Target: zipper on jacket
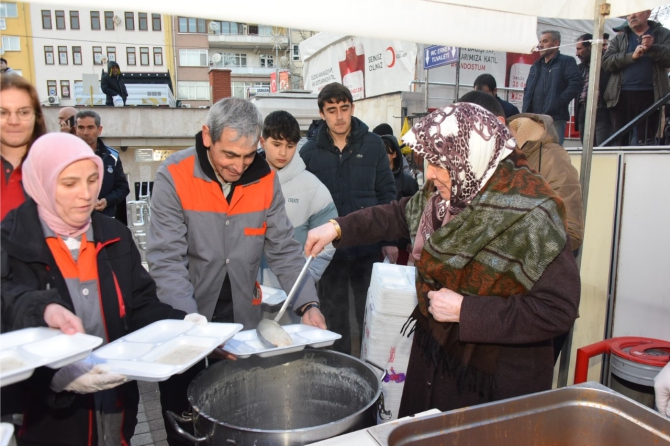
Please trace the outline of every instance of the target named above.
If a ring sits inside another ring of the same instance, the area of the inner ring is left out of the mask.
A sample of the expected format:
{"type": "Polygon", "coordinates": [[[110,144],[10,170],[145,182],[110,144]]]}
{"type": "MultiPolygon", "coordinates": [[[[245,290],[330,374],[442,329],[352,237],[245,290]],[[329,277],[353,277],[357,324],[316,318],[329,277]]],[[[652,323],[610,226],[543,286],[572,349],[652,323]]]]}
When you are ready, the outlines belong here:
{"type": "Polygon", "coordinates": [[[125,305],[118,281],[115,273],[112,271],[113,278],[116,291],[119,308],[119,316],[123,321],[125,330],[129,330],[129,325],[126,316],[126,309],[125,305]]]}

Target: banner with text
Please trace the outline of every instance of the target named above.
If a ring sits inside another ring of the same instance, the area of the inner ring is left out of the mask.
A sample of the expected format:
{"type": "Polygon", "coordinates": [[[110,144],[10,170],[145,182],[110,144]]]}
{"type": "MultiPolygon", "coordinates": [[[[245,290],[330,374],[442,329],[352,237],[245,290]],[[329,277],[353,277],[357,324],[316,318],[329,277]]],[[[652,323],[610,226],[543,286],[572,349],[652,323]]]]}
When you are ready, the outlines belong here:
{"type": "Polygon", "coordinates": [[[333,82],[339,82],[348,87],[352,93],[354,100],[365,98],[392,92],[408,90],[409,82],[414,79],[417,50],[416,44],[410,42],[383,40],[354,37],[348,38],[328,46],[307,60],[303,68],[304,84],[305,89],[317,94],[326,85],[333,82]]]}

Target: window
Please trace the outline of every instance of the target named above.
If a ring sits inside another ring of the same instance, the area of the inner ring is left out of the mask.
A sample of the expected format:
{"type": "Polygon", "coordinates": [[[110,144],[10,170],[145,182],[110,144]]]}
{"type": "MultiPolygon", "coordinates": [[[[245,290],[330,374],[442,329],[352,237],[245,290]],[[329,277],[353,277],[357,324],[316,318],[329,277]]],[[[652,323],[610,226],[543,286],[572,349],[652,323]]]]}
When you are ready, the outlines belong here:
{"type": "Polygon", "coordinates": [[[163,59],[162,48],[160,47],[154,47],[153,49],[154,61],[154,65],[163,65],[163,59]]]}
{"type": "Polygon", "coordinates": [[[180,54],[180,66],[208,66],[208,51],[205,49],[180,49],[179,56],[180,54]]]}
{"type": "Polygon", "coordinates": [[[98,11],[91,11],[91,29],[94,30],[99,30],[101,29],[100,22],[100,12],[98,11]]]}
{"type": "Polygon", "coordinates": [[[52,29],[51,12],[50,10],[42,10],[42,25],[43,29],[52,29]]]}
{"type": "Polygon", "coordinates": [[[61,10],[57,10],[55,11],[56,23],[56,28],[61,30],[66,29],[65,14],[65,12],[61,10]]]}
{"type": "Polygon", "coordinates": [[[77,11],[70,11],[70,28],[73,30],[80,30],[79,12],[77,11]]]}
{"type": "Polygon", "coordinates": [[[2,2],[1,4],[0,2],[0,17],[3,18],[18,18],[18,13],[17,4],[15,3],[6,3],[2,2]]]}
{"type": "Polygon", "coordinates": [[[177,86],[178,99],[183,100],[210,100],[210,87],[209,82],[185,81],[178,81],[177,86]]]}
{"type": "Polygon", "coordinates": [[[47,91],[49,96],[57,96],[58,92],[57,91],[57,82],[54,80],[47,80],[47,91]]]}
{"type": "Polygon", "coordinates": [[[246,58],[246,54],[240,53],[222,53],[223,59],[223,65],[226,67],[247,67],[246,58]]]}
{"type": "Polygon", "coordinates": [[[107,50],[107,54],[108,62],[112,62],[112,61],[116,62],[117,61],[116,56],[116,48],[114,47],[107,47],[106,50],[107,50]]]}
{"type": "Polygon", "coordinates": [[[136,51],[134,47],[127,47],[127,65],[136,65],[136,51]]]}
{"type": "Polygon", "coordinates": [[[155,31],[161,31],[161,15],[159,14],[152,14],[152,30],[155,31]]]}
{"type": "Polygon", "coordinates": [[[258,25],[248,25],[248,34],[251,35],[257,35],[259,34],[258,29],[258,25]]]}
{"type": "Polygon", "coordinates": [[[266,68],[273,68],[274,66],[274,56],[270,55],[260,54],[260,59],[261,67],[266,68]]]}
{"type": "Polygon", "coordinates": [[[236,22],[229,22],[223,21],[225,22],[216,22],[219,26],[219,34],[230,34],[235,35],[243,33],[243,25],[236,22]]]}
{"type": "Polygon", "coordinates": [[[21,51],[20,44],[20,39],[19,37],[11,36],[2,36],[2,49],[5,51],[21,51]]]}
{"type": "Polygon", "coordinates": [[[140,64],[143,65],[148,65],[150,64],[149,55],[149,48],[147,47],[140,47],[140,64]]]}
{"type": "Polygon", "coordinates": [[[299,45],[295,44],[294,44],[292,48],[292,60],[295,61],[300,61],[300,54],[299,45]]]}
{"type": "Polygon", "coordinates": [[[63,98],[70,98],[70,84],[69,80],[61,80],[60,82],[61,94],[63,98]]]}
{"type": "Polygon", "coordinates": [[[44,47],[45,57],[45,64],[52,65],[54,64],[54,53],[53,46],[46,46],[44,47]]]}
{"type": "Polygon", "coordinates": [[[141,31],[147,31],[148,29],[148,14],[146,13],[140,13],[142,12],[138,13],[138,29],[141,31]]]}
{"type": "Polygon", "coordinates": [[[94,64],[97,65],[101,65],[103,64],[102,59],[103,58],[102,51],[102,47],[100,46],[94,46],[93,49],[93,56],[94,64]]]}
{"type": "Polygon", "coordinates": [[[264,25],[259,25],[258,28],[258,35],[263,36],[271,36],[272,34],[272,26],[264,25]]]}
{"type": "Polygon", "coordinates": [[[125,26],[126,30],[134,30],[134,13],[132,12],[125,12],[125,26]]]}
{"type": "Polygon", "coordinates": [[[81,46],[73,46],[72,48],[72,52],[73,64],[76,65],[82,65],[82,61],[81,46]]]}
{"type": "Polygon", "coordinates": [[[206,23],[205,19],[179,17],[179,33],[206,33],[206,23]]]}
{"type": "Polygon", "coordinates": [[[67,48],[67,46],[58,46],[58,50],[59,62],[60,65],[67,65],[68,63],[67,48]]]}
{"type": "Polygon", "coordinates": [[[110,11],[106,11],[104,12],[105,22],[105,29],[108,30],[114,30],[114,13],[110,11]]]}

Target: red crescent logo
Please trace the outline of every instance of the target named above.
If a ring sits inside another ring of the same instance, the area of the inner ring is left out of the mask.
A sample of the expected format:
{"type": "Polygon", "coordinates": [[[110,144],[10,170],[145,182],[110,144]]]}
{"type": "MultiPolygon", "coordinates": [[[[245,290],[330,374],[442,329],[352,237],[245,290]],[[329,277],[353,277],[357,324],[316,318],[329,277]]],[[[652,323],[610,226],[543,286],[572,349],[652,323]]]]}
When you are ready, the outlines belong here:
{"type": "Polygon", "coordinates": [[[392,60],[391,63],[387,65],[388,68],[392,68],[394,65],[396,61],[395,51],[394,51],[393,47],[389,47],[385,50],[390,52],[392,56],[392,60]]]}

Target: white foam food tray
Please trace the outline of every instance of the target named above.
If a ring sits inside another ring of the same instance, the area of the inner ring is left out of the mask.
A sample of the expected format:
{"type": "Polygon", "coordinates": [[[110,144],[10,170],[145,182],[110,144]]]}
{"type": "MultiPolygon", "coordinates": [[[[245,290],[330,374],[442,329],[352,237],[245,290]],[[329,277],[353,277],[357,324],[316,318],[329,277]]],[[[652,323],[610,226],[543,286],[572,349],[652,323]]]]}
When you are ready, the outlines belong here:
{"type": "Polygon", "coordinates": [[[243,328],[242,324],[224,323],[209,323],[203,327],[189,321],[177,320],[164,320],[156,322],[123,337],[93,352],[85,361],[94,364],[107,364],[111,373],[125,374],[129,380],[152,381],[163,381],[176,374],[182,373],[209,354],[217,347],[224,343],[243,328]]]}
{"type": "Polygon", "coordinates": [[[262,297],[262,303],[270,306],[274,306],[284,302],[287,297],[286,293],[284,290],[261,285],[262,297]]]}
{"type": "Polygon", "coordinates": [[[13,440],[14,426],[10,423],[0,423],[0,446],[8,446],[12,445],[13,446],[16,444],[13,440]]]}
{"type": "Polygon", "coordinates": [[[34,327],[11,332],[0,335],[0,386],[6,386],[29,378],[37,367],[46,366],[56,369],[85,358],[90,354],[93,349],[101,344],[103,340],[98,337],[79,333],[72,335],[63,334],[60,330],[42,327],[34,327]]]}
{"type": "Polygon", "coordinates": [[[307,346],[318,348],[329,346],[333,344],[336,340],[341,338],[341,335],[328,330],[324,330],[305,324],[290,324],[281,327],[289,334],[293,341],[293,345],[282,347],[268,348],[263,345],[257,336],[256,329],[248,330],[239,332],[223,346],[224,350],[240,358],[247,358],[252,355],[257,355],[261,357],[267,357],[290,353],[302,350],[307,346]]]}

